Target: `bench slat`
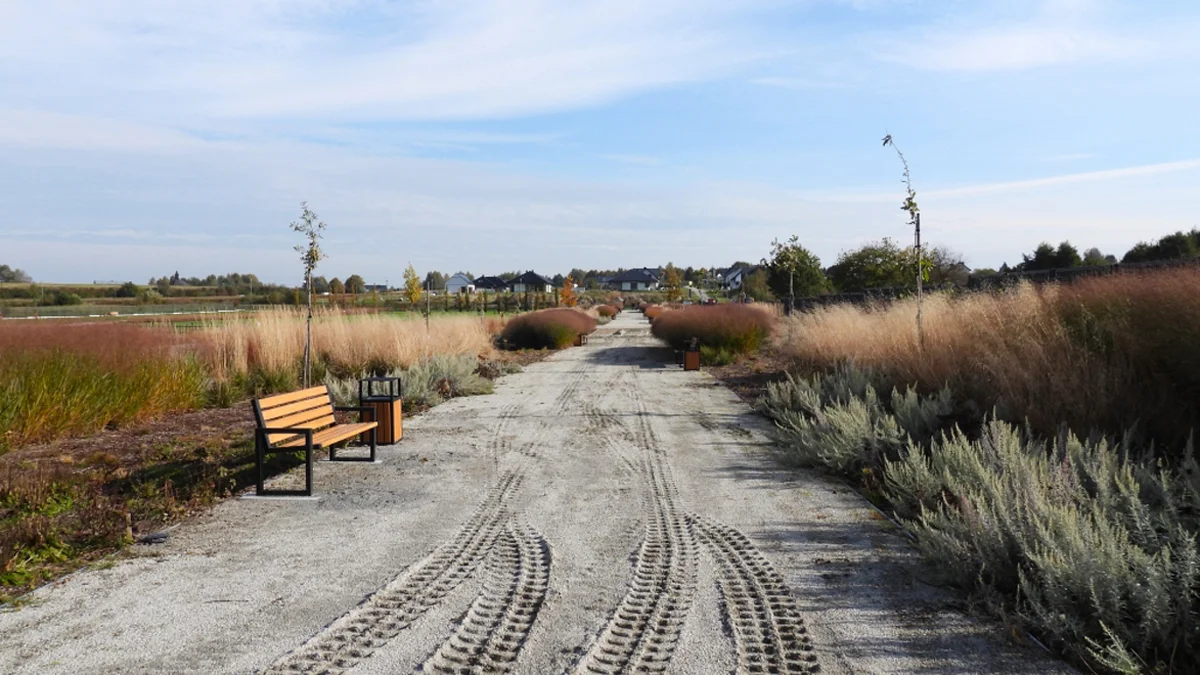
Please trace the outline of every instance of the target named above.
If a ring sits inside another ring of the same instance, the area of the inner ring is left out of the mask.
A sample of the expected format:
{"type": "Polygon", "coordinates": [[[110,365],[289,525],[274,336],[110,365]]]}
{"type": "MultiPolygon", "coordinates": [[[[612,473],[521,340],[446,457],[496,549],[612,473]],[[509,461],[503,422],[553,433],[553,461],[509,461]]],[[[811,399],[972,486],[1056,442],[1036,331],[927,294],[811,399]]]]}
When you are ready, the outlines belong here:
{"type": "MultiPolygon", "coordinates": [[[[375,422],[341,424],[321,431],[314,434],[314,447],[319,448],[353,437],[378,426],[375,422]]],[[[303,437],[296,437],[274,446],[278,448],[293,447],[302,447],[306,443],[303,437]]]]}
{"type": "Polygon", "coordinates": [[[268,425],[275,426],[274,421],[287,416],[303,411],[330,405],[328,396],[320,396],[280,406],[264,409],[262,409],[262,415],[264,420],[268,425]]]}
{"type": "Polygon", "coordinates": [[[309,423],[324,420],[328,420],[322,427],[334,423],[332,406],[326,405],[321,407],[315,408],[267,422],[265,426],[273,428],[292,428],[296,427],[309,428],[316,428],[309,423]]]}
{"type": "Polygon", "coordinates": [[[313,398],[323,395],[328,395],[327,387],[324,384],[319,386],[288,393],[265,397],[258,399],[259,407],[263,410],[306,399],[313,398]]]}
{"type": "MultiPolygon", "coordinates": [[[[317,432],[333,424],[335,420],[331,415],[324,418],[313,420],[309,422],[287,425],[287,428],[312,429],[317,432]]],[[[304,441],[303,437],[295,434],[287,433],[273,433],[267,435],[269,444],[274,445],[281,441],[289,439],[299,439],[299,444],[303,445],[304,441]]],[[[313,434],[315,439],[316,433],[313,434]]]]}

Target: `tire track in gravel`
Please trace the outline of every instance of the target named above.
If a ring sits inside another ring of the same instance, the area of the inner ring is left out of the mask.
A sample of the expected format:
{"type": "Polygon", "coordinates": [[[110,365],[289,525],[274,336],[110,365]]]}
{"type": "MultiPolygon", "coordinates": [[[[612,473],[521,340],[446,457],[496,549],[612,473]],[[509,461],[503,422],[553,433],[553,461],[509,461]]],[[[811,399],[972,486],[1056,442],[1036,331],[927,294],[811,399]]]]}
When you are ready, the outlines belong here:
{"type": "Polygon", "coordinates": [[[575,397],[579,391],[588,380],[590,376],[594,376],[595,372],[585,367],[580,367],[567,372],[573,376],[564,389],[555,399],[555,411],[560,414],[567,411],[571,407],[575,397]]]}
{"type": "MultiPolygon", "coordinates": [[[[265,673],[340,673],[361,662],[398,635],[472,575],[483,561],[489,557],[508,528],[513,515],[508,506],[521,486],[530,461],[540,457],[536,450],[544,433],[542,426],[532,438],[516,447],[507,431],[532,398],[532,394],[501,409],[489,441],[494,466],[498,469],[501,457],[514,453],[518,455],[517,465],[503,473],[468,522],[449,540],[424,559],[409,568],[386,586],[340,617],[300,647],[282,656],[265,673]]],[[[565,388],[578,388],[587,375],[582,371],[565,388]]],[[[571,398],[560,394],[556,401],[556,408],[571,398]]]]}
{"type": "Polygon", "coordinates": [[[465,525],[446,543],[324,629],[300,647],[277,660],[266,672],[283,674],[300,673],[342,673],[369,656],[405,629],[469,577],[494,546],[501,535],[510,516],[506,506],[521,485],[522,477],[509,471],[498,482],[465,525]]]}
{"type": "Polygon", "coordinates": [[[614,415],[598,410],[587,413],[626,436],[640,456],[635,463],[610,433],[603,436],[603,445],[624,465],[642,474],[650,490],[643,493],[647,511],[652,513],[629,591],[614,616],[580,663],[576,672],[617,673],[662,671],[668,663],[695,590],[695,551],[698,537],[717,564],[717,585],[723,600],[722,612],[732,629],[738,673],[815,673],[820,671],[806,627],[785,582],[765,558],[742,533],[715,520],[677,512],[675,490],[665,452],[650,421],[650,413],[636,386],[636,373],[631,373],[635,418],[631,429],[614,415]],[[638,660],[639,648],[645,643],[655,647],[648,662],[638,660]],[[666,597],[671,615],[665,620],[654,611],[666,597]],[[668,560],[678,550],[686,560],[668,560]],[[690,583],[678,583],[690,573],[690,583]]]}
{"type": "MultiPolygon", "coordinates": [[[[643,480],[643,508],[647,515],[646,531],[636,556],[632,580],[623,599],[605,627],[576,666],[575,673],[663,672],[669,664],[694,595],[696,579],[696,540],[689,521],[676,507],[677,492],[666,468],[662,463],[656,437],[647,420],[644,403],[635,394],[637,417],[633,437],[636,460],[629,463],[636,467],[643,480]]],[[[615,445],[607,444],[619,456],[623,454],[615,445]]]]}
{"type": "Polygon", "coordinates": [[[521,649],[545,598],[549,585],[550,553],[548,544],[538,532],[526,524],[510,521],[489,558],[484,589],[471,606],[457,630],[424,665],[425,671],[443,673],[502,673],[510,670],[521,649]]]}
{"type": "Polygon", "coordinates": [[[718,585],[725,605],[724,610],[733,631],[740,673],[773,673],[806,674],[820,671],[807,629],[785,582],[765,558],[741,532],[710,519],[693,515],[689,518],[718,564],[718,585]]]}

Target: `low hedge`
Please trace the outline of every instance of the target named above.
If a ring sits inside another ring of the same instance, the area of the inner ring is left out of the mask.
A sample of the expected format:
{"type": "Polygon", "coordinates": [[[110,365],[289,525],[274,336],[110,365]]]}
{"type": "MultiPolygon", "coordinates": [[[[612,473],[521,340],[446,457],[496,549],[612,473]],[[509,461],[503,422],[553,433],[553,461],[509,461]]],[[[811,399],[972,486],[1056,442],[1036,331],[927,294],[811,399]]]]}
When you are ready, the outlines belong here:
{"type": "Polygon", "coordinates": [[[536,311],[521,315],[509,321],[500,334],[502,344],[512,349],[561,349],[571,346],[579,333],[592,333],[597,325],[597,321],[580,310],[559,308],[536,311]]]}

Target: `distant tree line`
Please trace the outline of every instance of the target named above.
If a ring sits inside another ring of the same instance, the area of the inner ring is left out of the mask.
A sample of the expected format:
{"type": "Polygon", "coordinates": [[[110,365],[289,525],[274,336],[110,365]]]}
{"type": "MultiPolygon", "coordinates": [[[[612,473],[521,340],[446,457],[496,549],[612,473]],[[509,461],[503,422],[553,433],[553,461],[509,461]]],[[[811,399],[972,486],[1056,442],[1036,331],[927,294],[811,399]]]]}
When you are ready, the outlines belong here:
{"type": "Polygon", "coordinates": [[[32,279],[24,270],[17,268],[12,268],[6,264],[0,264],[0,283],[31,283],[32,279]]]}

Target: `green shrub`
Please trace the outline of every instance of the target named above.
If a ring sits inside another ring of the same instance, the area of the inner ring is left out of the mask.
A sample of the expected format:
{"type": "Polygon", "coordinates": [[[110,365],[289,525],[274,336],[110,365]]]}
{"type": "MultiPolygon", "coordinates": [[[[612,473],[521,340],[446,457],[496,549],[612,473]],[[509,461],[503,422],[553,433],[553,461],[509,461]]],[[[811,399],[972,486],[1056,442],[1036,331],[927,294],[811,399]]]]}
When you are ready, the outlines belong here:
{"type": "Polygon", "coordinates": [[[737,354],[731,350],[723,347],[700,346],[700,352],[701,364],[708,366],[723,366],[733,364],[737,359],[737,354]]]}
{"type": "Polygon", "coordinates": [[[65,292],[56,290],[51,297],[51,304],[58,306],[73,306],[83,304],[83,300],[77,293],[65,292]]]}

